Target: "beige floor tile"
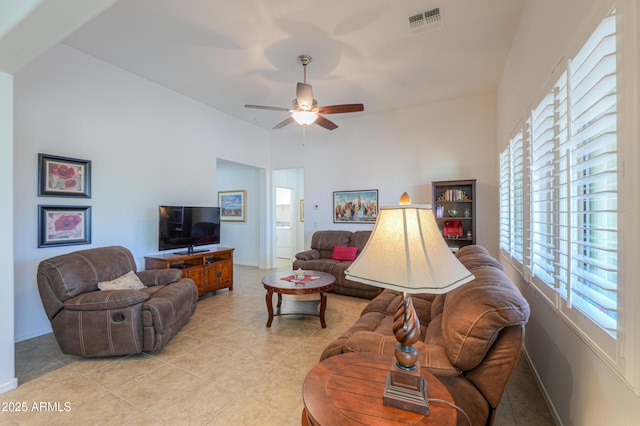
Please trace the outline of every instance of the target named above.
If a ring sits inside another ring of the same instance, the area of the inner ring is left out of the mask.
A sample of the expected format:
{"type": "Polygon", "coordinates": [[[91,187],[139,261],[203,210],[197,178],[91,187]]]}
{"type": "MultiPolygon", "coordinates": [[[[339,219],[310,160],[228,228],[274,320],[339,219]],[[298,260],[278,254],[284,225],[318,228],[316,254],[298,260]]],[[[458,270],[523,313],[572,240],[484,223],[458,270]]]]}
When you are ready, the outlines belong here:
{"type": "Polygon", "coordinates": [[[520,419],[527,418],[530,424],[541,425],[549,425],[554,424],[549,410],[539,410],[538,407],[545,404],[542,394],[539,389],[523,355],[518,361],[519,365],[514,372],[501,402],[508,402],[512,415],[514,419],[520,419]]]}
{"type": "Polygon", "coordinates": [[[12,413],[12,418],[22,425],[38,425],[50,423],[56,419],[64,417],[69,418],[73,417],[72,410],[87,402],[103,396],[109,393],[104,388],[67,367],[63,367],[48,373],[37,379],[31,381],[11,392],[0,395],[0,401],[18,401],[26,403],[26,411],[12,413]]]}
{"type": "Polygon", "coordinates": [[[111,357],[97,358],[85,358],[74,356],[63,360],[68,367],[81,374],[89,374],[110,364],[118,361],[126,357],[124,356],[111,357]]]}
{"type": "Polygon", "coordinates": [[[168,425],[176,425],[180,424],[199,425],[207,424],[211,419],[237,395],[226,388],[220,386],[206,379],[200,379],[190,384],[181,390],[175,397],[171,399],[171,403],[160,403],[150,408],[147,412],[155,418],[168,425]]]}
{"type": "MultiPolygon", "coordinates": [[[[201,346],[199,350],[187,353],[170,361],[170,364],[200,377],[208,378],[217,370],[221,368],[226,361],[233,358],[234,353],[233,348],[207,343],[201,346]]],[[[230,364],[227,368],[232,368],[230,364]]]]}
{"type": "Polygon", "coordinates": [[[35,339],[31,339],[20,343],[22,344],[16,347],[15,358],[22,362],[16,364],[16,374],[20,379],[20,384],[23,384],[34,378],[36,378],[47,372],[61,367],[65,365],[63,360],[72,358],[63,354],[60,349],[52,334],[49,334],[35,339]]]}
{"type": "Polygon", "coordinates": [[[301,345],[287,355],[280,364],[290,370],[308,372],[318,363],[322,349],[317,347],[301,345]]]}
{"type": "Polygon", "coordinates": [[[302,413],[304,406],[301,402],[294,412],[288,418],[283,421],[282,426],[299,426],[301,423],[302,413]]]}
{"type": "Polygon", "coordinates": [[[326,345],[340,336],[347,328],[330,328],[328,327],[324,329],[319,328],[311,335],[305,338],[302,344],[309,346],[317,346],[323,349],[326,345]]]}
{"type": "Polygon", "coordinates": [[[85,375],[92,380],[110,390],[114,390],[127,383],[148,374],[164,365],[164,363],[146,354],[142,354],[124,358],[115,362],[110,363],[85,375]]]}
{"type": "Polygon", "coordinates": [[[263,344],[258,346],[253,346],[249,345],[243,349],[257,359],[272,363],[278,363],[285,359],[289,354],[299,346],[294,342],[283,342],[274,340],[270,340],[263,344]]]}
{"type": "Polygon", "coordinates": [[[275,408],[268,405],[261,399],[257,399],[243,395],[233,400],[215,416],[209,424],[218,426],[237,425],[243,425],[280,426],[292,413],[284,413],[275,408]]]}
{"type": "Polygon", "coordinates": [[[180,369],[169,364],[164,364],[163,366],[147,374],[114,389],[114,393],[135,406],[145,409],[172,398],[175,394],[192,382],[198,379],[198,377],[186,371],[180,369]]]}
{"type": "Polygon", "coordinates": [[[211,362],[209,367],[204,376],[213,383],[233,393],[238,393],[242,392],[248,387],[260,380],[269,370],[273,368],[273,364],[251,356],[250,355],[238,353],[223,359],[219,359],[211,362]]]}
{"type": "Polygon", "coordinates": [[[498,406],[496,412],[496,419],[494,422],[493,426],[512,426],[517,424],[513,414],[513,410],[510,403],[509,399],[506,393],[504,394],[498,406]]]}
{"type": "Polygon", "coordinates": [[[196,311],[189,321],[183,327],[178,333],[181,334],[187,333],[193,329],[201,327],[210,325],[215,318],[213,318],[209,315],[202,314],[197,308],[196,311]]]}
{"type": "Polygon", "coordinates": [[[131,426],[164,426],[166,424],[155,418],[154,418],[147,414],[142,414],[129,421],[124,425],[131,426]]]}
{"type": "MultiPolygon", "coordinates": [[[[0,411],[0,425],[7,426],[11,426],[19,424],[12,418],[12,417],[9,411],[0,411]]],[[[11,411],[12,411],[16,408],[12,407],[11,407],[11,411]]],[[[9,408],[6,409],[9,410],[9,408]]]]}
{"type": "Polygon", "coordinates": [[[210,341],[212,339],[220,332],[220,328],[214,320],[208,319],[197,318],[192,322],[187,323],[180,333],[186,335],[204,342],[210,341]]]}
{"type": "Polygon", "coordinates": [[[120,425],[125,424],[145,413],[138,408],[111,393],[108,393],[93,400],[89,400],[77,405],[72,404],[69,412],[62,415],[55,416],[48,424],[55,425],[68,425],[73,423],[75,418],[82,418],[83,423],[89,425],[120,425]]]}
{"type": "Polygon", "coordinates": [[[0,395],[0,401],[25,401],[29,403],[44,401],[45,402],[52,402],[60,400],[71,401],[74,397],[80,402],[99,394],[107,393],[105,389],[69,368],[64,367],[52,371],[42,376],[23,385],[12,391],[0,395]]]}
{"type": "Polygon", "coordinates": [[[199,339],[183,333],[178,333],[165,347],[160,353],[146,353],[150,356],[164,362],[168,362],[187,353],[197,351],[203,346],[205,342],[199,339]]]}

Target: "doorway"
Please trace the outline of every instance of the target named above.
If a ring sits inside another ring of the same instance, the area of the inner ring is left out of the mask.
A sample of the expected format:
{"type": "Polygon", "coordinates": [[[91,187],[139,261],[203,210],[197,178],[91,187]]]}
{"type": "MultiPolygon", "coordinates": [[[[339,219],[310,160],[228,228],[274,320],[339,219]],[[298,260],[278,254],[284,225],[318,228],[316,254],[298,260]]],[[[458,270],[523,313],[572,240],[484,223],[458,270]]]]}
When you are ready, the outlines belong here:
{"type": "Polygon", "coordinates": [[[292,207],[292,198],[293,190],[290,188],[276,187],[276,258],[291,259],[295,253],[292,253],[293,242],[292,238],[293,234],[292,229],[293,216],[292,207]]]}
{"type": "Polygon", "coordinates": [[[304,249],[304,215],[303,208],[304,190],[304,179],[303,168],[294,169],[274,170],[272,183],[273,187],[274,211],[273,211],[275,234],[274,251],[276,255],[274,261],[281,259],[292,260],[296,254],[304,249]]]}

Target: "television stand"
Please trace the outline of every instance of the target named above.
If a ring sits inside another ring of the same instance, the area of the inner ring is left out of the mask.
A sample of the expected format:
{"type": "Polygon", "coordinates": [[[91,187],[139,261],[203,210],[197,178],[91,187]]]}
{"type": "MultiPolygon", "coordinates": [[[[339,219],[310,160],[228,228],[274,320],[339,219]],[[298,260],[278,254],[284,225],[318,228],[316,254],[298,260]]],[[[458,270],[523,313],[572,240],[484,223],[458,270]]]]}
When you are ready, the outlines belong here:
{"type": "Polygon", "coordinates": [[[145,270],[176,268],[181,269],[183,278],[190,278],[196,283],[199,297],[211,292],[227,288],[231,291],[233,290],[233,248],[224,248],[220,247],[214,251],[206,251],[203,253],[191,254],[168,253],[149,256],[145,256],[145,270]]]}

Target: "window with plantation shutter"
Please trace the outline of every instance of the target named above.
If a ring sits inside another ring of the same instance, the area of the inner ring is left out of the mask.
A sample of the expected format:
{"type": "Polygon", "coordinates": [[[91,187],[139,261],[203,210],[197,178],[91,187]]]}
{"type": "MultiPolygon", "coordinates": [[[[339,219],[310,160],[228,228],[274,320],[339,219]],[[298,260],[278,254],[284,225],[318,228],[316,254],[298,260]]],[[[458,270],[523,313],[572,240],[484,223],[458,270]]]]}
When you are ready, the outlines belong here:
{"type": "Polygon", "coordinates": [[[555,296],[554,292],[559,286],[561,276],[566,275],[564,265],[568,261],[566,257],[566,244],[561,244],[564,234],[566,237],[566,216],[568,212],[566,205],[566,166],[561,163],[567,159],[563,153],[567,148],[567,133],[568,127],[566,74],[563,74],[531,112],[531,133],[530,164],[531,186],[529,193],[530,219],[528,228],[531,239],[530,269],[532,282],[548,298],[552,300],[555,296]]]}
{"type": "Polygon", "coordinates": [[[553,204],[555,197],[554,166],[555,148],[555,108],[554,92],[552,89],[533,110],[531,116],[531,138],[530,159],[531,188],[529,193],[531,210],[530,219],[531,245],[531,273],[544,283],[555,287],[554,270],[555,259],[554,255],[555,247],[554,236],[555,232],[553,215],[555,211],[553,204]]]}
{"type": "Polygon", "coordinates": [[[555,195],[554,205],[555,213],[554,218],[556,222],[555,235],[555,269],[556,287],[560,293],[566,297],[566,285],[569,279],[570,263],[570,251],[569,247],[570,241],[570,193],[569,189],[570,173],[570,163],[569,165],[571,142],[569,135],[569,114],[570,110],[568,102],[567,72],[565,71],[554,86],[555,110],[555,181],[555,195]]]}
{"type": "Polygon", "coordinates": [[[510,193],[510,171],[509,152],[508,149],[500,154],[499,159],[499,183],[500,187],[499,226],[500,235],[499,236],[500,248],[504,251],[509,253],[510,247],[510,193]]]}
{"type": "Polygon", "coordinates": [[[621,290],[618,281],[619,262],[618,249],[618,208],[617,53],[616,18],[614,10],[602,21],[580,49],[557,70],[555,80],[525,118],[521,127],[509,141],[509,146],[500,156],[500,248],[506,256],[521,263],[523,276],[585,340],[614,364],[618,363],[621,351],[618,295],[621,290]]]}
{"type": "Polygon", "coordinates": [[[617,127],[616,28],[615,14],[611,15],[604,20],[570,63],[569,84],[571,120],[570,189],[570,234],[571,272],[566,295],[569,306],[578,309],[614,338],[617,333],[618,254],[617,127]]]}
{"type": "Polygon", "coordinates": [[[510,233],[511,237],[510,246],[510,253],[512,258],[521,264],[523,263],[524,239],[524,145],[523,132],[519,131],[510,142],[509,153],[510,156],[509,161],[511,166],[510,181],[509,185],[511,190],[510,203],[511,220],[510,221],[510,233]]]}

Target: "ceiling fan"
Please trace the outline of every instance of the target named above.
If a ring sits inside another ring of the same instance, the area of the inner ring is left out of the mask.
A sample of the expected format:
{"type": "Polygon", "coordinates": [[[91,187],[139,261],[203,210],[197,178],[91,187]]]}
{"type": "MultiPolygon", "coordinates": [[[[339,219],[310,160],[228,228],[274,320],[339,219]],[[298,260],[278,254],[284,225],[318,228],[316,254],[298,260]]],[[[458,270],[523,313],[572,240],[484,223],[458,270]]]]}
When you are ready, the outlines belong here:
{"type": "Polygon", "coordinates": [[[359,112],[364,110],[363,104],[346,104],[317,107],[317,102],[313,97],[312,86],[306,83],[306,67],[312,60],[312,56],[303,54],[297,57],[297,61],[303,65],[304,73],[304,83],[297,82],[296,99],[293,100],[293,109],[278,107],[245,104],[245,108],[249,108],[290,112],[291,116],[275,125],[272,129],[279,129],[295,121],[304,126],[315,123],[324,128],[330,130],[337,129],[337,125],[323,116],[323,114],[335,114],[342,113],[359,112]]]}

